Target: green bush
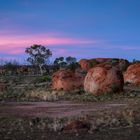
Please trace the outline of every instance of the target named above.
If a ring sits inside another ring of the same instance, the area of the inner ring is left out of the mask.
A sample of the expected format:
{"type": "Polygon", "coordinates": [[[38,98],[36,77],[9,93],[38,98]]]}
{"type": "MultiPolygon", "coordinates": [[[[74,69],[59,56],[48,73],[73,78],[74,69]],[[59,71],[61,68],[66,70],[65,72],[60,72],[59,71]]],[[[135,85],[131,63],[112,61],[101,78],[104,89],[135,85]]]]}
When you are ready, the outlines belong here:
{"type": "Polygon", "coordinates": [[[51,76],[47,75],[45,76],[38,77],[35,79],[35,83],[37,83],[50,82],[51,80],[51,76]]]}

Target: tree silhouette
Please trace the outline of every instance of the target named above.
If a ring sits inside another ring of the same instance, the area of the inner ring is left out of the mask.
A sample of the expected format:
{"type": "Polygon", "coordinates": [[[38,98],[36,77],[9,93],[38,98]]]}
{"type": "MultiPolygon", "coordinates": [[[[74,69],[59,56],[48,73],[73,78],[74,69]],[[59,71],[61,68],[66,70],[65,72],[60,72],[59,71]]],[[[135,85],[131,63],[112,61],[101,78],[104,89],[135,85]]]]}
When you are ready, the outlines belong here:
{"type": "Polygon", "coordinates": [[[43,74],[43,65],[48,64],[49,60],[49,59],[52,55],[52,52],[44,46],[35,44],[33,45],[28,48],[26,48],[25,53],[29,55],[29,58],[28,56],[27,61],[31,63],[31,64],[39,67],[40,68],[40,72],[42,76],[43,74]]]}
{"type": "Polygon", "coordinates": [[[76,63],[76,58],[74,57],[68,56],[70,57],[66,57],[66,61],[68,65],[75,63],[76,63]]]}

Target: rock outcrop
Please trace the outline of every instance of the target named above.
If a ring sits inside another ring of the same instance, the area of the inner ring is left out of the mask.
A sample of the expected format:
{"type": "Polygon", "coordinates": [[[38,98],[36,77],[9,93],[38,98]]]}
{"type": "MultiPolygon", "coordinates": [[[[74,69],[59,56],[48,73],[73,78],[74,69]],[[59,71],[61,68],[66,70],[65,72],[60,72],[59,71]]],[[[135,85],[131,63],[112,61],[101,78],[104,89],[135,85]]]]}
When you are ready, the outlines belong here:
{"type": "Polygon", "coordinates": [[[123,91],[123,88],[124,82],[122,73],[115,67],[110,65],[102,64],[100,64],[98,65],[93,68],[89,70],[85,78],[84,85],[84,87],[85,91],[86,91],[95,95],[98,95],[108,93],[112,93],[119,92],[123,91]]]}
{"type": "Polygon", "coordinates": [[[129,65],[129,61],[128,61],[124,59],[110,58],[96,58],[94,59],[81,59],[79,62],[79,64],[83,70],[87,71],[92,68],[98,64],[106,64],[114,66],[118,68],[119,68],[119,70],[123,72],[124,71],[126,70],[129,65]]]}

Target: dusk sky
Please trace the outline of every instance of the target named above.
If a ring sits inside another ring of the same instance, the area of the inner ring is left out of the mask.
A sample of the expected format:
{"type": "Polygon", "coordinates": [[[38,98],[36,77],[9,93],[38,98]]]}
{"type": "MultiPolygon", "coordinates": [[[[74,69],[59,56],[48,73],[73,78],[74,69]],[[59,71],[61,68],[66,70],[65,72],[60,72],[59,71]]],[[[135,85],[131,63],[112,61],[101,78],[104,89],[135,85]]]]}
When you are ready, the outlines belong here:
{"type": "Polygon", "coordinates": [[[22,59],[26,57],[24,52],[26,47],[28,47],[34,44],[41,44],[47,46],[53,53],[53,58],[61,56],[72,56],[78,58],[110,57],[125,58],[130,60],[134,59],[140,59],[140,0],[0,0],[0,57],[7,59],[22,59]]]}

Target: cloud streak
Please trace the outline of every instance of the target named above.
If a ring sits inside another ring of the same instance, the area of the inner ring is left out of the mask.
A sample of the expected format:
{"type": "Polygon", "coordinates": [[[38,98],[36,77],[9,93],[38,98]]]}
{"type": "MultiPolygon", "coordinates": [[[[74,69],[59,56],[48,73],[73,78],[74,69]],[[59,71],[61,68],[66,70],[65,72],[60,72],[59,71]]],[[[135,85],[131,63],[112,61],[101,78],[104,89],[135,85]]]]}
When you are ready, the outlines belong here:
{"type": "Polygon", "coordinates": [[[114,44],[110,39],[110,41],[98,39],[92,39],[73,37],[68,36],[60,32],[39,33],[35,33],[22,29],[22,31],[17,29],[10,29],[5,30],[1,30],[0,33],[0,57],[1,57],[5,59],[22,59],[26,57],[24,52],[26,47],[28,47],[34,44],[42,44],[40,45],[48,46],[49,48],[53,53],[53,58],[61,56],[67,57],[65,56],[73,56],[79,58],[77,59],[84,58],[105,57],[119,57],[123,58],[123,57],[127,58],[127,56],[130,52],[139,51],[140,47],[136,45],[135,46],[126,44],[127,45],[121,44],[118,45],[114,44]],[[121,54],[120,52],[121,49],[121,54]],[[126,52],[127,49],[127,54],[126,52]]]}
{"type": "Polygon", "coordinates": [[[31,35],[13,35],[9,34],[11,35],[0,35],[0,53],[15,54],[19,54],[24,52],[25,48],[33,44],[40,44],[50,46],[48,47],[55,46],[60,46],[77,45],[83,45],[94,44],[98,41],[94,40],[92,40],[80,38],[76,38],[61,36],[53,36],[51,33],[49,37],[49,34],[31,35]]]}

